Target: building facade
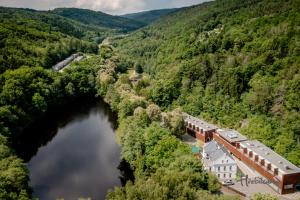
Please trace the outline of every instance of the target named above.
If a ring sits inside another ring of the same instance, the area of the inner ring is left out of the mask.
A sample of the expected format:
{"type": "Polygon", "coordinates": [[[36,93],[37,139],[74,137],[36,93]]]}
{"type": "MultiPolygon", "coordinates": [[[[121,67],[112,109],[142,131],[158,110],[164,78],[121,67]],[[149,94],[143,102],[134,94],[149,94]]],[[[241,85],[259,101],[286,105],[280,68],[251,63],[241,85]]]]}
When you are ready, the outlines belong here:
{"type": "Polygon", "coordinates": [[[233,140],[224,136],[224,132],[218,131],[214,134],[214,140],[225,147],[227,150],[237,158],[271,182],[270,186],[277,192],[280,194],[285,194],[292,193],[296,191],[300,184],[300,169],[296,166],[291,163],[263,144],[256,140],[246,140],[242,139],[238,136],[233,140]]]}
{"type": "Polygon", "coordinates": [[[216,131],[217,127],[204,121],[189,115],[185,114],[184,116],[184,120],[186,128],[186,132],[192,136],[195,137],[205,143],[211,141],[213,138],[213,133],[216,131]]]}
{"type": "Polygon", "coordinates": [[[271,182],[270,186],[276,191],[281,194],[285,194],[292,193],[300,189],[300,169],[275,152],[258,141],[249,139],[238,132],[234,130],[223,130],[202,120],[193,117],[185,113],[184,118],[187,132],[205,143],[209,142],[213,140],[215,141],[238,159],[271,182]]]}
{"type": "Polygon", "coordinates": [[[223,147],[219,145],[216,141],[212,140],[204,145],[202,155],[202,159],[204,167],[204,169],[213,173],[217,176],[219,180],[232,180],[236,178],[237,169],[237,165],[235,161],[229,153],[223,147]]]}

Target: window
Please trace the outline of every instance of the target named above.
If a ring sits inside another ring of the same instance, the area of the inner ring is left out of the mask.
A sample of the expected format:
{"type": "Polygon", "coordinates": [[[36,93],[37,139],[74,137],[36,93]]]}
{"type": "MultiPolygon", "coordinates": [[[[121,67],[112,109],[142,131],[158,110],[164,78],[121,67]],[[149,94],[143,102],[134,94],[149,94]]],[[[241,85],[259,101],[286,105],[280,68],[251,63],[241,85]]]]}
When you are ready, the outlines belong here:
{"type": "Polygon", "coordinates": [[[275,168],[274,171],[274,175],[278,175],[278,168],[275,168]]]}
{"type": "Polygon", "coordinates": [[[213,168],[209,167],[209,171],[213,170],[211,169],[213,168]]]}
{"type": "Polygon", "coordinates": [[[231,171],[232,170],[232,166],[229,166],[229,170],[231,171]]]}
{"type": "Polygon", "coordinates": [[[226,174],[224,173],[223,177],[226,178],[226,174]]]}
{"type": "Polygon", "coordinates": [[[231,178],[231,173],[229,173],[229,178],[231,178]]]}
{"type": "Polygon", "coordinates": [[[220,174],[218,174],[218,178],[220,178],[220,174]]]}
{"type": "Polygon", "coordinates": [[[220,165],[218,168],[218,171],[220,171],[220,165]]]}
{"type": "Polygon", "coordinates": [[[293,184],[288,184],[290,185],[284,185],[284,189],[293,189],[293,184]]]}
{"type": "Polygon", "coordinates": [[[226,166],[224,166],[224,172],[226,170],[226,166]]]}

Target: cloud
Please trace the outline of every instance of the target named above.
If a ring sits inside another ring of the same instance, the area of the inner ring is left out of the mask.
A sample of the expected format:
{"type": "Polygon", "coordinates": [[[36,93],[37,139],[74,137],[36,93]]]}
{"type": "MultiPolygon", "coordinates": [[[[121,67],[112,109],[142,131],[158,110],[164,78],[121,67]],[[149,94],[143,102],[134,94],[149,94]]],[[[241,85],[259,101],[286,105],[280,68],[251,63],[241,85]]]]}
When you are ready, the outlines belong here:
{"type": "Polygon", "coordinates": [[[41,10],[46,10],[53,9],[59,7],[70,7],[85,8],[94,10],[101,11],[111,14],[120,14],[136,12],[148,10],[167,8],[181,7],[186,6],[198,4],[208,0],[0,0],[0,6],[16,7],[31,8],[41,10]]]}
{"type": "Polygon", "coordinates": [[[87,8],[95,10],[99,10],[104,11],[110,13],[118,13],[124,11],[138,11],[144,9],[147,5],[145,1],[143,0],[109,0],[111,1],[103,0],[76,0],[75,6],[81,8],[87,8]]]}

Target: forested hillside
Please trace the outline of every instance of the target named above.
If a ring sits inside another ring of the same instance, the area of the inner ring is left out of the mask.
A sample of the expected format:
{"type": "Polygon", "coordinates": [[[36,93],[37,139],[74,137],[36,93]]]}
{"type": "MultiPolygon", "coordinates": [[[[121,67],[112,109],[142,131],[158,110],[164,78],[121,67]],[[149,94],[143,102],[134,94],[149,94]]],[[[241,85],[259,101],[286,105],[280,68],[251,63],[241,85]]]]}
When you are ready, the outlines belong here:
{"type": "Polygon", "coordinates": [[[94,11],[85,9],[71,8],[58,8],[51,11],[51,12],[58,15],[78,21],[82,23],[97,26],[114,29],[117,29],[124,32],[132,31],[137,29],[140,28],[145,25],[144,23],[130,19],[121,17],[119,16],[114,16],[98,11],[94,11]]]}
{"type": "Polygon", "coordinates": [[[131,19],[142,22],[146,24],[149,24],[158,19],[162,17],[178,10],[180,10],[176,8],[172,8],[174,9],[165,9],[155,10],[140,12],[136,13],[132,13],[123,15],[120,16],[126,18],[131,19]]]}
{"type": "Polygon", "coordinates": [[[11,200],[21,200],[31,199],[31,195],[32,191],[29,187],[29,179],[27,169],[25,165],[21,159],[17,157],[12,146],[13,139],[23,132],[21,131],[36,120],[45,115],[50,110],[55,110],[81,97],[94,97],[96,90],[96,86],[95,79],[97,71],[100,69],[102,60],[96,56],[86,61],[82,61],[80,66],[65,70],[62,74],[47,68],[75,52],[92,53],[98,53],[98,44],[106,37],[117,33],[116,30],[95,26],[90,26],[50,13],[26,9],[6,8],[1,7],[0,10],[0,199],[11,200]]]}
{"type": "Polygon", "coordinates": [[[0,199],[11,200],[23,200],[32,199],[31,195],[32,191],[29,187],[29,178],[27,168],[21,159],[17,157],[12,147],[12,143],[17,136],[27,127],[35,121],[46,115],[49,110],[52,111],[61,109],[64,105],[82,97],[93,98],[96,92],[96,85],[95,78],[98,70],[100,69],[102,60],[97,56],[85,61],[82,61],[80,66],[77,65],[70,69],[65,69],[64,73],[55,72],[51,70],[47,70],[40,67],[23,67],[13,70],[8,70],[0,75],[0,166],[0,199]]]}
{"type": "Polygon", "coordinates": [[[220,186],[215,176],[203,170],[201,163],[193,155],[190,148],[178,139],[184,132],[181,110],[200,117],[224,127],[236,128],[249,137],[258,139],[300,167],[300,44],[299,40],[300,10],[300,2],[293,0],[284,1],[254,0],[219,0],[183,9],[168,15],[148,26],[127,36],[112,37],[114,48],[107,44],[101,46],[99,55],[94,55],[74,64],[63,72],[56,72],[46,68],[74,52],[98,53],[98,44],[105,37],[123,30],[133,30],[137,28],[136,24],[116,30],[102,27],[97,19],[87,26],[86,20],[90,20],[95,13],[86,12],[80,20],[72,10],[70,19],[48,12],[43,12],[25,9],[0,8],[0,199],[25,200],[32,199],[27,169],[23,161],[16,156],[11,144],[16,136],[37,119],[46,115],[48,110],[58,110],[68,103],[80,97],[93,98],[97,95],[103,97],[118,114],[118,123],[117,138],[122,148],[122,156],[130,165],[134,172],[134,180],[128,182],[125,187],[118,188],[108,193],[107,199],[205,199],[218,200],[239,198],[219,195],[220,186]]]}
{"type": "Polygon", "coordinates": [[[96,53],[98,49],[97,42],[99,42],[108,35],[112,34],[114,31],[110,29],[101,28],[89,26],[55,15],[43,12],[25,9],[3,8],[0,8],[0,73],[3,73],[7,69],[15,69],[23,65],[32,66],[50,67],[54,64],[75,52],[96,53]]]}
{"type": "Polygon", "coordinates": [[[300,167],[300,62],[299,58],[300,48],[300,9],[300,2],[292,0],[287,1],[249,0],[242,1],[236,0],[219,0],[184,9],[163,18],[123,39],[115,40],[114,45],[122,56],[128,60],[134,61],[136,66],[140,66],[151,78],[139,83],[136,89],[138,94],[155,103],[166,110],[180,107],[185,111],[193,115],[198,116],[224,127],[236,128],[246,135],[261,141],[300,167]]]}

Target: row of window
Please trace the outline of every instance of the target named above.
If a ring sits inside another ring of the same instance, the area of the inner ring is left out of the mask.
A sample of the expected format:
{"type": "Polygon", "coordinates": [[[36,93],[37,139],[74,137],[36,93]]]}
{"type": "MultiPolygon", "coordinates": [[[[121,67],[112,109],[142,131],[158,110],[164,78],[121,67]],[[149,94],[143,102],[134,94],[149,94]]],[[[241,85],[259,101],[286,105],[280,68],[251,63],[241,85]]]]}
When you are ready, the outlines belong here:
{"type": "Polygon", "coordinates": [[[189,128],[193,129],[195,131],[203,133],[203,129],[198,128],[200,127],[195,127],[195,125],[193,125],[189,124],[189,128]]]}
{"type": "MultiPolygon", "coordinates": [[[[232,166],[229,166],[229,170],[231,171],[232,170],[232,166]]],[[[223,168],[224,172],[226,170],[226,166],[224,166],[223,168]]],[[[221,167],[219,165],[218,170],[219,171],[220,171],[221,167]]]]}
{"type": "MultiPolygon", "coordinates": [[[[273,173],[275,176],[278,175],[278,168],[273,167],[273,170],[272,170],[272,166],[271,163],[266,164],[264,159],[259,159],[259,156],[258,155],[254,155],[252,151],[250,151],[248,152],[247,148],[244,148],[243,151],[243,153],[247,155],[251,158],[254,158],[254,162],[258,162],[261,166],[264,166],[268,169],[266,170],[272,171],[274,172],[273,173]]],[[[239,148],[240,148],[239,144],[238,147],[239,148]]]]}
{"type": "MultiPolygon", "coordinates": [[[[217,168],[219,172],[220,170],[221,172],[221,167],[220,166],[217,168]]],[[[226,167],[225,165],[223,168],[223,169],[225,172],[227,168],[226,167]]],[[[229,166],[229,171],[233,170],[232,169],[232,166],[229,166]]],[[[212,167],[209,167],[209,171],[212,171],[212,167]]]]}
{"type": "MultiPolygon", "coordinates": [[[[228,178],[231,178],[232,176],[231,172],[230,174],[229,172],[228,178]]],[[[223,178],[227,178],[225,172],[223,175],[223,178]]],[[[218,178],[221,178],[221,175],[219,174],[217,174],[218,178]]]]}

